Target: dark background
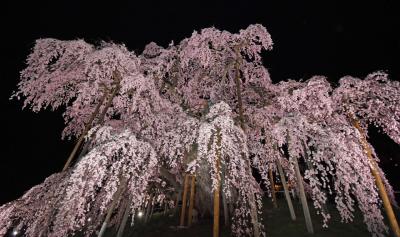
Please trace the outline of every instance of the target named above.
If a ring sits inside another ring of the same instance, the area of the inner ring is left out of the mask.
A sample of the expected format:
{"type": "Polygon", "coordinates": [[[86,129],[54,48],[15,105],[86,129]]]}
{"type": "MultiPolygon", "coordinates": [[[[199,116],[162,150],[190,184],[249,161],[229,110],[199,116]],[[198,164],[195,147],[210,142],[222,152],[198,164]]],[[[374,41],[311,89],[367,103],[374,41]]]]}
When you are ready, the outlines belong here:
{"type": "MultiPolygon", "coordinates": [[[[102,40],[124,43],[139,54],[147,43],[154,41],[165,47],[172,40],[178,42],[185,37],[189,37],[194,30],[214,26],[220,29],[235,32],[254,23],[261,23],[267,28],[274,42],[274,50],[265,54],[264,59],[274,82],[287,79],[306,79],[315,74],[327,75],[333,83],[345,75],[363,77],[376,70],[386,70],[394,81],[400,79],[400,40],[399,36],[400,24],[399,7],[395,6],[395,1],[380,1],[343,3],[323,1],[316,2],[306,1],[252,1],[207,3],[203,1],[185,1],[174,3],[170,1],[146,1],[140,4],[136,1],[119,2],[115,1],[97,1],[92,3],[81,1],[58,1],[46,2],[17,0],[8,2],[1,1],[0,37],[1,41],[1,123],[0,204],[13,200],[54,172],[60,171],[73,145],[73,141],[61,141],[61,133],[63,126],[62,111],[44,111],[36,114],[28,110],[21,110],[21,102],[8,100],[19,79],[19,73],[25,66],[25,61],[36,39],[50,37],[66,40],[82,38],[93,44],[102,40]]],[[[400,147],[385,136],[373,130],[370,137],[382,161],[382,166],[396,190],[400,190],[400,147]]]]}

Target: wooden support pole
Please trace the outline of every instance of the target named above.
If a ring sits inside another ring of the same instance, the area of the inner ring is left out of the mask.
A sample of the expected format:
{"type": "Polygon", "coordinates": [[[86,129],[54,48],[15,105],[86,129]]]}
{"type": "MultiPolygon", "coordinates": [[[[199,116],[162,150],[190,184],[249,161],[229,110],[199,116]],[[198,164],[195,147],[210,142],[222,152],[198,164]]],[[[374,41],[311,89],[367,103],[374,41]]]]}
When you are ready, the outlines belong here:
{"type": "Polygon", "coordinates": [[[353,125],[359,132],[361,136],[360,142],[367,155],[368,160],[370,165],[371,172],[375,179],[376,184],[383,203],[384,208],[388,218],[390,226],[395,237],[400,237],[400,229],[395,215],[391,204],[386,190],[380,175],[378,171],[378,166],[372,155],[372,151],[367,140],[366,141],[366,136],[364,131],[360,125],[359,121],[355,117],[354,115],[350,114],[349,116],[352,120],[353,125]]]}
{"type": "MultiPolygon", "coordinates": [[[[218,237],[219,235],[219,219],[220,211],[219,213],[220,205],[220,190],[218,189],[217,188],[214,192],[214,205],[213,216],[214,214],[213,221],[213,237],[218,237]]],[[[219,186],[219,183],[218,184],[219,186]]]]}
{"type": "Polygon", "coordinates": [[[187,194],[188,190],[189,179],[189,175],[185,174],[184,183],[183,191],[182,204],[181,211],[180,222],[180,226],[184,226],[184,222],[186,211],[187,194]]]}
{"type": "Polygon", "coordinates": [[[277,162],[276,162],[279,174],[280,174],[280,178],[282,183],[285,195],[286,200],[288,205],[291,217],[291,218],[294,222],[296,219],[296,217],[291,199],[289,192],[288,186],[287,185],[286,178],[285,176],[281,165],[279,159],[277,159],[277,162]]]}
{"type": "Polygon", "coordinates": [[[115,207],[121,196],[126,185],[126,178],[122,177],[124,178],[120,178],[121,181],[116,192],[114,193],[113,198],[113,199],[106,215],[106,217],[99,232],[98,237],[102,237],[104,234],[110,219],[115,207]]]}
{"type": "Polygon", "coordinates": [[[188,226],[191,226],[192,222],[192,218],[194,205],[195,191],[195,183],[196,179],[195,175],[192,175],[191,178],[191,182],[190,197],[189,202],[188,219],[188,226]]]}
{"type": "Polygon", "coordinates": [[[118,237],[122,237],[124,232],[125,227],[130,213],[130,199],[126,204],[125,210],[123,215],[122,220],[118,229],[117,236],[118,237]]]}
{"type": "Polygon", "coordinates": [[[217,156],[216,164],[216,168],[215,166],[216,172],[217,186],[214,191],[214,203],[213,216],[214,214],[213,221],[213,237],[219,237],[219,227],[220,207],[220,172],[221,152],[221,145],[222,139],[221,132],[220,128],[217,128],[217,143],[216,158],[217,156]]]}
{"type": "Polygon", "coordinates": [[[108,95],[108,93],[109,92],[105,91],[99,102],[96,107],[94,111],[91,115],[88,122],[85,126],[84,130],[80,136],[72,151],[69,156],[62,170],[63,171],[65,171],[70,165],[73,159],[83,142],[85,137],[92,126],[92,124],[95,118],[98,114],[101,106],[104,102],[108,95]]]}
{"type": "MultiPolygon", "coordinates": [[[[88,123],[85,126],[85,128],[74,147],[62,170],[63,171],[64,171],[69,168],[70,165],[78,150],[82,144],[86,135],[92,127],[92,124],[95,118],[99,112],[101,106],[104,102],[109,94],[108,91],[105,91],[100,101],[97,105],[94,112],[92,113],[88,123]]],[[[119,91],[120,87],[121,87],[120,82],[123,79],[118,71],[114,71],[113,75],[114,83],[116,84],[109,98],[100,115],[98,121],[99,119],[98,124],[101,125],[104,123],[104,119],[109,107],[112,105],[113,98],[116,96],[119,91]]]]}
{"type": "Polygon", "coordinates": [[[118,83],[113,90],[112,95],[111,93],[110,97],[107,102],[103,109],[101,115],[100,113],[98,124],[101,125],[104,123],[105,116],[107,112],[109,107],[112,105],[112,101],[119,91],[121,87],[121,86],[118,81],[118,83]]]}
{"type": "Polygon", "coordinates": [[[277,208],[278,207],[277,203],[276,194],[275,186],[272,170],[270,167],[269,172],[269,177],[271,186],[271,190],[273,205],[274,208],[277,208]]]}
{"type": "Polygon", "coordinates": [[[302,207],[305,218],[307,230],[309,234],[310,233],[313,234],[314,232],[312,222],[308,205],[304,189],[303,183],[303,179],[301,175],[298,163],[297,158],[294,158],[292,159],[294,164],[297,181],[298,186],[299,190],[302,207]]]}

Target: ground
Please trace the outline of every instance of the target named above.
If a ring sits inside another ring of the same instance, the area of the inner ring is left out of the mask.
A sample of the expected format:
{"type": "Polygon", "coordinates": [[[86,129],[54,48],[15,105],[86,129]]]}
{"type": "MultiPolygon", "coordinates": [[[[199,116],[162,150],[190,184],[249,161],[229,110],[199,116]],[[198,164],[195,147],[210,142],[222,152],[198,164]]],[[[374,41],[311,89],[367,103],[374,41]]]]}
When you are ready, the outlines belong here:
{"type": "MultiPolygon", "coordinates": [[[[329,228],[322,228],[321,217],[317,215],[313,208],[312,203],[308,203],[311,210],[313,225],[315,231],[314,235],[308,234],[306,228],[300,202],[296,199],[294,203],[297,220],[292,222],[284,197],[278,200],[278,208],[273,208],[270,199],[264,201],[263,222],[265,226],[267,237],[332,237],[366,237],[371,236],[367,230],[360,213],[356,213],[353,223],[341,223],[340,218],[333,205],[328,205],[332,218],[329,224],[329,228]]],[[[179,221],[178,215],[164,216],[160,213],[155,213],[149,223],[145,224],[138,222],[131,228],[125,230],[124,237],[173,237],[178,237],[183,236],[188,237],[212,236],[212,219],[207,219],[201,220],[196,224],[189,228],[176,228],[179,221]]],[[[223,217],[221,217],[221,237],[230,236],[230,232],[229,227],[223,226],[223,217]]],[[[115,232],[110,230],[107,237],[115,236],[115,232]]]]}

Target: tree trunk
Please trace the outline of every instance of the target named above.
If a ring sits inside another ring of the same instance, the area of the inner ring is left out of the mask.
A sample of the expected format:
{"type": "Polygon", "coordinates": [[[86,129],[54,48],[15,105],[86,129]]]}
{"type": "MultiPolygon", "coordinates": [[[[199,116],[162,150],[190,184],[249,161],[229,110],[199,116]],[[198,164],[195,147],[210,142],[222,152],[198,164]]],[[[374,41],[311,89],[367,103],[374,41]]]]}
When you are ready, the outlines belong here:
{"type": "Polygon", "coordinates": [[[179,201],[181,196],[182,190],[181,190],[176,194],[176,198],[174,210],[174,215],[176,215],[178,211],[179,207],[179,201]]]}
{"type": "Polygon", "coordinates": [[[298,163],[297,158],[294,158],[292,159],[294,164],[297,181],[299,189],[301,202],[305,219],[307,229],[308,233],[309,233],[313,234],[314,232],[312,222],[308,205],[304,189],[302,176],[301,175],[298,163]]]}
{"type": "MultiPolygon", "coordinates": [[[[245,130],[244,122],[243,105],[241,91],[241,86],[240,75],[239,64],[238,58],[235,63],[235,78],[236,90],[238,102],[238,109],[239,115],[240,125],[243,130],[245,130]]],[[[239,52],[237,52],[235,53],[239,54],[239,52]]],[[[237,56],[239,58],[238,54],[237,56]]]]}
{"type": "Polygon", "coordinates": [[[284,191],[286,200],[288,205],[291,217],[291,218],[294,222],[296,219],[296,217],[291,199],[286,181],[286,177],[285,176],[281,165],[279,159],[277,159],[277,162],[276,162],[279,174],[280,174],[280,176],[284,191]]]}
{"type": "Polygon", "coordinates": [[[153,214],[154,208],[154,203],[152,203],[151,208],[150,214],[148,220],[149,222],[151,219],[153,214]]]}
{"type": "Polygon", "coordinates": [[[121,196],[125,188],[126,182],[126,178],[123,177],[119,185],[117,191],[114,193],[113,198],[113,199],[109,208],[105,219],[99,232],[98,237],[102,237],[106,229],[110,219],[115,207],[121,196]]]}
{"type": "Polygon", "coordinates": [[[379,193],[383,202],[383,205],[389,221],[391,228],[393,232],[396,237],[400,237],[400,229],[395,215],[387,193],[378,170],[378,166],[376,162],[373,158],[371,149],[366,138],[365,133],[361,127],[358,120],[356,119],[354,115],[350,114],[349,116],[352,120],[353,125],[359,132],[361,136],[360,142],[367,155],[368,160],[370,165],[371,172],[375,179],[376,184],[378,188],[379,193]]]}
{"type": "MultiPolygon", "coordinates": [[[[222,200],[224,212],[224,224],[225,226],[229,226],[229,210],[227,201],[225,193],[222,193],[222,200]]],[[[222,183],[221,185],[223,188],[225,180],[226,179],[225,176],[225,168],[223,168],[223,173],[222,171],[223,176],[222,179],[222,183]]]]}
{"type": "Polygon", "coordinates": [[[276,195],[275,186],[272,170],[270,167],[269,172],[269,176],[271,187],[271,191],[273,203],[274,208],[277,208],[278,207],[277,202],[276,195]]]}
{"type": "Polygon", "coordinates": [[[162,167],[160,167],[160,174],[163,178],[167,179],[168,183],[172,185],[175,189],[176,190],[180,190],[180,186],[178,182],[176,182],[176,180],[175,175],[171,174],[166,168],[162,167]]]}
{"type": "Polygon", "coordinates": [[[181,213],[180,220],[180,226],[184,226],[184,222],[186,211],[187,193],[188,191],[189,175],[185,174],[184,183],[184,187],[182,201],[181,213]]]}
{"type": "Polygon", "coordinates": [[[152,194],[151,193],[148,204],[146,208],[145,219],[144,217],[144,222],[147,223],[148,221],[152,206],[153,198],[154,195],[152,194]]]}
{"type": "Polygon", "coordinates": [[[225,226],[229,226],[229,212],[228,205],[225,194],[223,192],[222,197],[222,198],[224,213],[224,222],[225,220],[224,224],[225,226]]]}
{"type": "Polygon", "coordinates": [[[193,209],[194,205],[195,189],[195,183],[196,179],[195,175],[192,175],[191,183],[190,196],[189,202],[188,219],[188,226],[191,226],[192,222],[193,209]]]}
{"type": "Polygon", "coordinates": [[[165,202],[164,207],[163,216],[165,216],[167,211],[167,202],[165,202]]]}
{"type": "MultiPolygon", "coordinates": [[[[235,79],[236,88],[238,103],[239,118],[240,122],[240,126],[245,133],[246,131],[244,124],[244,120],[243,105],[241,91],[240,71],[239,66],[240,65],[239,60],[240,52],[238,47],[235,48],[236,53],[235,72],[235,76],[234,81],[235,79]]],[[[254,195],[250,195],[249,197],[250,207],[250,211],[251,221],[253,225],[254,235],[255,237],[259,237],[260,235],[260,231],[258,223],[258,215],[256,201],[254,195]]],[[[249,160],[246,160],[247,167],[246,168],[248,173],[252,175],[252,172],[250,168],[251,166],[249,160]]]]}
{"type": "Polygon", "coordinates": [[[220,175],[221,145],[222,140],[221,131],[218,127],[217,129],[217,147],[216,154],[217,158],[216,163],[216,168],[215,166],[216,172],[217,186],[214,191],[214,197],[213,224],[213,237],[218,237],[219,235],[219,231],[220,203],[220,175]]]}

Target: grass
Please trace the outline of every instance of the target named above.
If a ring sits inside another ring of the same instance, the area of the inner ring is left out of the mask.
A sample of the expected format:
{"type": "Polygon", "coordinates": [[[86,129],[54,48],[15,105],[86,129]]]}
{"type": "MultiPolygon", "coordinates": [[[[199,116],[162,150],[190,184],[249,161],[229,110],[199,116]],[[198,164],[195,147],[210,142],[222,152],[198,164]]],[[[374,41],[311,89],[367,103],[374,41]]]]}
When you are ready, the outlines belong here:
{"type": "Polygon", "coordinates": [[[329,228],[322,228],[322,216],[317,215],[312,203],[308,203],[313,224],[314,234],[309,234],[306,229],[303,211],[299,201],[294,201],[294,207],[296,215],[296,221],[292,221],[290,217],[289,210],[284,199],[282,197],[278,202],[278,209],[273,209],[271,202],[265,203],[264,212],[264,223],[267,236],[274,237],[284,237],[288,236],[305,237],[315,236],[322,237],[346,237],[371,236],[367,230],[360,213],[356,213],[353,223],[341,223],[339,214],[333,206],[327,206],[331,215],[331,219],[328,224],[329,228]]]}
{"type": "MultiPolygon", "coordinates": [[[[308,234],[306,228],[303,214],[300,202],[296,200],[293,202],[297,219],[294,221],[291,220],[288,208],[284,198],[278,198],[278,208],[273,208],[270,199],[264,201],[263,220],[267,237],[359,237],[367,237],[372,235],[367,230],[366,226],[363,222],[362,215],[358,212],[355,214],[354,223],[341,223],[339,215],[333,205],[328,207],[332,218],[328,224],[330,228],[323,228],[321,216],[317,215],[313,207],[312,203],[309,203],[314,230],[314,234],[308,234]]],[[[146,224],[136,221],[133,227],[127,226],[123,237],[178,237],[182,236],[189,237],[212,236],[212,219],[203,219],[189,228],[177,228],[179,220],[178,215],[164,216],[160,213],[155,213],[150,221],[146,224]]],[[[223,217],[221,217],[221,231],[220,236],[225,237],[230,236],[230,228],[223,225],[223,217]]],[[[115,231],[109,229],[108,236],[115,236],[115,231]]]]}

